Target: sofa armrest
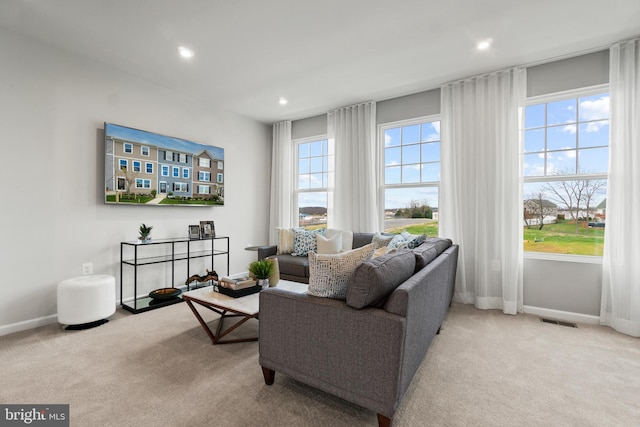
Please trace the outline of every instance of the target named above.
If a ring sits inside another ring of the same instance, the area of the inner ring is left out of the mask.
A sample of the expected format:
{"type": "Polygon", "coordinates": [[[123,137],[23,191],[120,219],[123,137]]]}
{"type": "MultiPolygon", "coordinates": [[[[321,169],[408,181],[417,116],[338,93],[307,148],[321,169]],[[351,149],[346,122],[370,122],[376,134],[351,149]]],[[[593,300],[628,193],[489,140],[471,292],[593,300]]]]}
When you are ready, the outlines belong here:
{"type": "Polygon", "coordinates": [[[261,260],[270,256],[276,255],[277,253],[277,245],[271,245],[269,246],[262,246],[258,248],[258,260],[261,260]]]}
{"type": "Polygon", "coordinates": [[[276,287],[265,290],[260,293],[259,359],[261,366],[288,376],[373,410],[386,416],[393,416],[400,394],[400,379],[405,348],[405,318],[378,308],[368,308],[357,310],[347,306],[344,301],[317,297],[285,291],[276,287]]]}

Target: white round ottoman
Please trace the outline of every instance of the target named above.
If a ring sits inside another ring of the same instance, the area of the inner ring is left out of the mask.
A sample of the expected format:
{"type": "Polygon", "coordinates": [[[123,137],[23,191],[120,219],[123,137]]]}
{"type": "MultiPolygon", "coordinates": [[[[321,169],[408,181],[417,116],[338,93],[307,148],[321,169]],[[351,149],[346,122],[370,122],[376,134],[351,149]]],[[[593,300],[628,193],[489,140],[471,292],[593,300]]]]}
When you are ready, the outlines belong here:
{"type": "Polygon", "coordinates": [[[107,322],[107,318],[116,312],[116,296],[115,277],[108,275],[86,275],[64,280],[59,283],[57,289],[57,300],[58,322],[64,325],[71,325],[65,329],[84,329],[100,325],[107,322]]]}

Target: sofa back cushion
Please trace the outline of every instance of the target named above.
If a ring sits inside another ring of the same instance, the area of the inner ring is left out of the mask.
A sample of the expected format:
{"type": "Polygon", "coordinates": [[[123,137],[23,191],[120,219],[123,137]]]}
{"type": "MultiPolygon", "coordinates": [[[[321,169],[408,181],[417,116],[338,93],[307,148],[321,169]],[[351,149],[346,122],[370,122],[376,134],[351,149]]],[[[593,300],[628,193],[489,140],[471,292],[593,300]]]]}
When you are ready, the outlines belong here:
{"type": "Polygon", "coordinates": [[[353,233],[352,242],[352,247],[353,249],[361,247],[369,244],[372,243],[372,239],[374,235],[374,233],[355,232],[353,233]]]}
{"type": "Polygon", "coordinates": [[[346,296],[346,304],[357,309],[363,308],[369,306],[381,306],[389,295],[402,283],[414,274],[416,258],[413,252],[409,250],[402,250],[387,254],[364,262],[356,269],[354,279],[348,284],[346,296]]]}
{"type": "Polygon", "coordinates": [[[440,238],[427,238],[421,245],[413,249],[416,259],[415,272],[419,271],[427,265],[448,248],[452,245],[452,241],[450,239],[440,238]]]}
{"type": "Polygon", "coordinates": [[[352,279],[356,268],[364,261],[370,258],[373,252],[373,245],[369,244],[360,248],[337,254],[317,254],[314,252],[309,252],[308,256],[309,262],[309,280],[308,295],[338,299],[345,299],[347,290],[347,285],[352,279]]]}

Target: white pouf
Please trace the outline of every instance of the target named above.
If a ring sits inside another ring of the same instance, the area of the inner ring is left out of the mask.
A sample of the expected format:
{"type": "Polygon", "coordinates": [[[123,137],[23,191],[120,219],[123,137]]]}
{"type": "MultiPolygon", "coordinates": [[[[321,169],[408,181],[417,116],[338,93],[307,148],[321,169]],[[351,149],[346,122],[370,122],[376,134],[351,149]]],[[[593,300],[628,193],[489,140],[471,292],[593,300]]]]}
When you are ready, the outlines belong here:
{"type": "Polygon", "coordinates": [[[57,289],[57,300],[58,322],[64,325],[80,325],[103,320],[115,313],[116,307],[116,296],[115,277],[108,275],[86,275],[64,280],[59,283],[57,289]]]}

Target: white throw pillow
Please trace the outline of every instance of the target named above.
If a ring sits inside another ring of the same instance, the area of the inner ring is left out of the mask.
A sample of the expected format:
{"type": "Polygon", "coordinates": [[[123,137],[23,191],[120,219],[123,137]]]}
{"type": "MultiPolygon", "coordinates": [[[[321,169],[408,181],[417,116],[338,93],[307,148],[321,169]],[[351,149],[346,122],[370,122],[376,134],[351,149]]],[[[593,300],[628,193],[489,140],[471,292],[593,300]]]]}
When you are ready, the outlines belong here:
{"type": "Polygon", "coordinates": [[[353,232],[335,229],[327,229],[325,232],[325,236],[330,238],[336,235],[341,235],[342,242],[341,245],[341,250],[348,251],[353,250],[353,232]]]}
{"type": "Polygon", "coordinates": [[[277,251],[277,255],[284,254],[289,254],[293,252],[294,242],[294,229],[280,228],[276,228],[278,236],[277,251]]]}
{"type": "Polygon", "coordinates": [[[346,299],[347,286],[351,280],[355,273],[356,268],[365,261],[370,258],[373,252],[373,245],[369,244],[360,248],[350,251],[337,254],[317,254],[313,252],[309,252],[309,285],[307,293],[314,296],[338,299],[346,299]]]}
{"type": "Polygon", "coordinates": [[[316,234],[317,244],[317,254],[336,254],[342,251],[342,238],[341,234],[336,234],[332,237],[326,237],[320,234],[316,234]]]}

